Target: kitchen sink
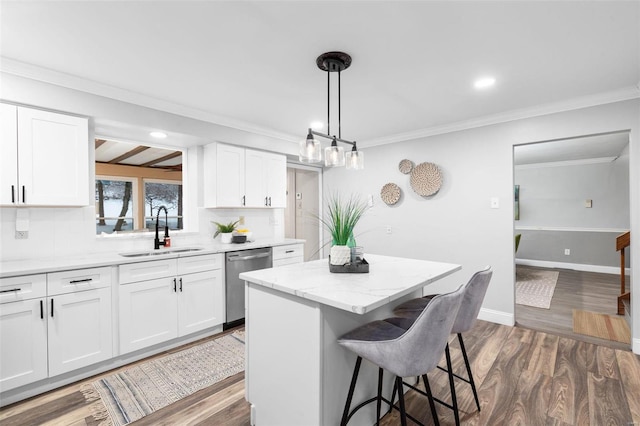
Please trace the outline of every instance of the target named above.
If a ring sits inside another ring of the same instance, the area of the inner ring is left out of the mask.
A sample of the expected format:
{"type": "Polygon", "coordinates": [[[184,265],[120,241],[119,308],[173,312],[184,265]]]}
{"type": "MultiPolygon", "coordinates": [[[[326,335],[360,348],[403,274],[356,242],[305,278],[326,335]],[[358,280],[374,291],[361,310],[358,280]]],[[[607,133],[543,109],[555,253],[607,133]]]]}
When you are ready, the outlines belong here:
{"type": "Polygon", "coordinates": [[[199,251],[203,250],[202,248],[194,247],[187,248],[182,248],[168,249],[139,252],[119,253],[120,256],[127,257],[142,257],[162,255],[180,253],[199,251]]]}

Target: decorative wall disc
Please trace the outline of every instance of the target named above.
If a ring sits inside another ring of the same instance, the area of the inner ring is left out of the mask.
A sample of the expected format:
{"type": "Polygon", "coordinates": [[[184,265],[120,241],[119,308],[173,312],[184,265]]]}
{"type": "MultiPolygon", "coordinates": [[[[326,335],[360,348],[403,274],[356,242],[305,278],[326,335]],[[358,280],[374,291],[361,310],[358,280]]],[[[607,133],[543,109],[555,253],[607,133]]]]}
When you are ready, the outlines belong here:
{"type": "Polygon", "coordinates": [[[412,161],[407,159],[404,159],[400,161],[399,165],[399,169],[401,173],[405,174],[409,174],[412,170],[414,165],[412,161]]]}
{"type": "Polygon", "coordinates": [[[410,182],[411,187],[418,195],[425,196],[429,196],[435,194],[440,188],[442,184],[442,178],[440,170],[436,164],[425,162],[416,166],[411,173],[410,182]]]}
{"type": "Polygon", "coordinates": [[[388,205],[392,205],[398,202],[401,194],[401,190],[399,186],[393,183],[387,183],[382,187],[380,195],[382,200],[388,205]]]}

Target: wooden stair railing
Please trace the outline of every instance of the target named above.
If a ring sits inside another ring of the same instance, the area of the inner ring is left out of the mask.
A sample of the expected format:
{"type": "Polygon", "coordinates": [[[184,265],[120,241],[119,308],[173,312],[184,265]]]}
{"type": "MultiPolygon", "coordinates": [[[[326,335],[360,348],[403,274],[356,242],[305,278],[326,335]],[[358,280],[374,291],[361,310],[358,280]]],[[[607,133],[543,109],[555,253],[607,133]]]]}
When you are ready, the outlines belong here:
{"type": "Polygon", "coordinates": [[[621,293],[618,297],[618,315],[624,315],[624,310],[625,310],[623,301],[625,300],[630,302],[630,292],[626,292],[625,279],[625,248],[630,246],[630,231],[620,234],[616,239],[616,251],[620,251],[620,256],[621,261],[620,265],[621,269],[620,275],[621,279],[621,293]]]}

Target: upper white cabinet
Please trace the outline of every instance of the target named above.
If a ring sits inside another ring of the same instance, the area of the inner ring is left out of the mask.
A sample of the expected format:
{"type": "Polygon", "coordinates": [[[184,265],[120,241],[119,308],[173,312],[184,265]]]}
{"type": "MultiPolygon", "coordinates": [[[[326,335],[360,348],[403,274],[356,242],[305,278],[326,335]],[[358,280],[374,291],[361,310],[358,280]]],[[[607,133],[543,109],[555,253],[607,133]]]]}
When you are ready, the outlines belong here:
{"type": "Polygon", "coordinates": [[[241,207],[264,208],[286,208],[286,156],[216,143],[205,146],[204,188],[205,192],[205,207],[241,207]]]}
{"type": "Polygon", "coordinates": [[[79,206],[88,205],[89,187],[88,120],[84,118],[0,103],[0,160],[2,165],[0,175],[0,205],[11,206],[21,205],[38,206],[79,206]]]}

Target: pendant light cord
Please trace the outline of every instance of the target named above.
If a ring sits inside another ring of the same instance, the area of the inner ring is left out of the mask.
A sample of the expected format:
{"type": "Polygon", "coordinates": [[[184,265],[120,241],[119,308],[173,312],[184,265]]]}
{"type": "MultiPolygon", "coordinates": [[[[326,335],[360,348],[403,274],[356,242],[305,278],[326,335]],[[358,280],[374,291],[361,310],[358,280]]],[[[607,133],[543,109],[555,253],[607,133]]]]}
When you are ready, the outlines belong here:
{"type": "Polygon", "coordinates": [[[339,133],[338,137],[341,138],[341,72],[339,69],[338,74],[338,129],[339,129],[338,133],[339,133]]]}
{"type": "Polygon", "coordinates": [[[330,130],[330,73],[328,69],[327,74],[327,134],[331,135],[330,130]]]}

